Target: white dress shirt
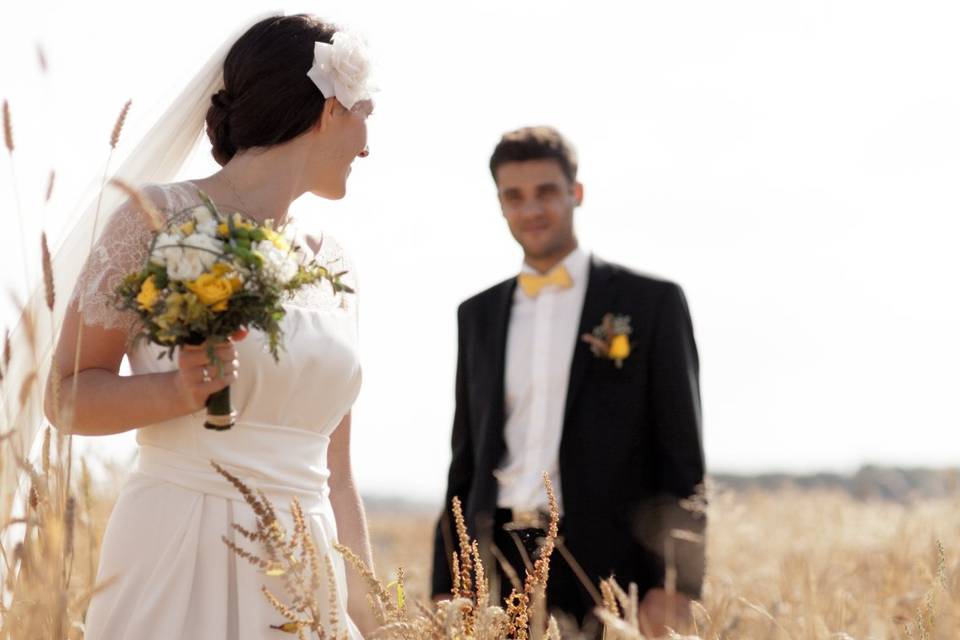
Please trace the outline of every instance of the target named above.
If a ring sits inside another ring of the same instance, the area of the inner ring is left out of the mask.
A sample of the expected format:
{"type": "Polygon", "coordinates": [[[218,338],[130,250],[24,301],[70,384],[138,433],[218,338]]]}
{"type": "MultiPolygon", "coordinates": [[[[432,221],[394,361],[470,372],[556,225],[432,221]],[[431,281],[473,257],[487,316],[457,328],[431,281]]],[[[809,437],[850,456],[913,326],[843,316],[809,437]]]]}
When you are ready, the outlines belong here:
{"type": "MultiPolygon", "coordinates": [[[[515,291],[507,337],[505,367],[505,436],[507,450],[499,468],[494,472],[499,488],[498,507],[528,510],[547,507],[547,500],[541,474],[548,471],[562,509],[561,480],[559,473],[559,453],[572,356],[579,337],[579,327],[589,274],[590,255],[577,248],[562,261],[572,280],[572,287],[564,289],[551,285],[544,288],[536,298],[529,298],[518,285],[515,291]]],[[[529,265],[524,264],[523,272],[536,273],[529,265]]]]}

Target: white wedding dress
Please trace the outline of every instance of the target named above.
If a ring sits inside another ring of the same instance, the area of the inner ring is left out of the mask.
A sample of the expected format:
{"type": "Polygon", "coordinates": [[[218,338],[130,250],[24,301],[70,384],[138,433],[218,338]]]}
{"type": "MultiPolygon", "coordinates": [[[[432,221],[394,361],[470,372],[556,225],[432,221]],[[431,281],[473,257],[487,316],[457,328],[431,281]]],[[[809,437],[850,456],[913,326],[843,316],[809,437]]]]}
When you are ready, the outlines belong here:
{"type": "MultiPolygon", "coordinates": [[[[332,560],[336,595],[327,593],[328,577],[322,574],[317,598],[328,637],[362,638],[346,613],[346,569],[341,556],[331,547],[338,533],[329,498],[327,452],[331,434],[351,407],[359,391],[361,376],[357,353],[356,307],[353,295],[333,293],[328,283],[310,287],[285,307],[284,346],[277,364],[266,349],[263,333],[253,332],[237,346],[242,370],[231,391],[234,407],[239,413],[236,426],[223,433],[202,428],[204,411],[138,429],[138,460],[113,509],[102,545],[97,581],[113,580],[90,604],[85,624],[87,640],[126,639],[147,640],[245,640],[292,637],[270,626],[286,622],[260,592],[263,584],[288,605],[280,577],[269,577],[226,547],[223,535],[259,555],[263,550],[232,530],[233,523],[255,529],[255,516],[238,491],[213,469],[209,461],[215,461],[271,500],[289,534],[294,531],[288,506],[295,496],[303,507],[318,550],[332,560]],[[333,612],[339,627],[335,636],[327,623],[333,612]],[[327,611],[332,601],[337,611],[327,611]]],[[[74,295],[85,295],[84,322],[109,327],[131,327],[131,314],[112,309],[108,298],[121,277],[144,264],[150,233],[140,213],[121,209],[113,215],[79,279],[74,295]]],[[[147,195],[168,214],[200,203],[192,182],[148,186],[147,195]]],[[[144,342],[127,352],[134,375],[171,371],[177,362],[158,358],[159,347],[144,342]]],[[[323,241],[318,260],[339,270],[346,269],[342,251],[331,239],[323,241]]]]}

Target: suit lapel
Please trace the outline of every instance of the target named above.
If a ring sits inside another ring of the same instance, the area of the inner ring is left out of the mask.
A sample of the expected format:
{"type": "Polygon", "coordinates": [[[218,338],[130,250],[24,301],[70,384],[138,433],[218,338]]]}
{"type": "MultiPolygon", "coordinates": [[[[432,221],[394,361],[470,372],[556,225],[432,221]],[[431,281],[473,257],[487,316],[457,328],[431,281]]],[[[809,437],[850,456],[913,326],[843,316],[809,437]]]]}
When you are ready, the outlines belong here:
{"type": "Polygon", "coordinates": [[[612,311],[615,300],[614,272],[611,266],[598,258],[591,257],[589,276],[570,372],[564,414],[563,432],[567,433],[569,419],[572,408],[580,389],[590,361],[594,357],[588,344],[580,340],[583,334],[590,333],[601,321],[604,314],[612,311]]]}
{"type": "Polygon", "coordinates": [[[505,380],[506,346],[514,295],[518,281],[514,278],[503,283],[500,288],[495,299],[495,305],[492,310],[491,327],[493,338],[492,345],[493,351],[492,356],[494,361],[492,369],[494,378],[492,382],[495,424],[493,436],[490,440],[493,447],[491,460],[494,464],[498,463],[506,449],[506,444],[504,435],[505,425],[505,380]]]}

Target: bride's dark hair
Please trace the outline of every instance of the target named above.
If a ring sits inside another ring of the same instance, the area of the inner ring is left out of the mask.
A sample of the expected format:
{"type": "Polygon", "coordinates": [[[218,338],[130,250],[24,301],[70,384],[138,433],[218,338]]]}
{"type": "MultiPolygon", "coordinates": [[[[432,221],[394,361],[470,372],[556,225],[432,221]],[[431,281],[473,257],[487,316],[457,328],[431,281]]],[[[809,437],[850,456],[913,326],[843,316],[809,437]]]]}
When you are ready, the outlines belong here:
{"type": "Polygon", "coordinates": [[[317,87],[306,75],[313,63],[315,42],[331,43],[336,28],[308,14],[267,17],[250,28],[232,46],[224,62],[224,88],[212,96],[206,116],[207,134],[212,144],[213,158],[223,166],[238,152],[247,148],[274,145],[293,139],[317,123],[326,99],[317,87]]]}

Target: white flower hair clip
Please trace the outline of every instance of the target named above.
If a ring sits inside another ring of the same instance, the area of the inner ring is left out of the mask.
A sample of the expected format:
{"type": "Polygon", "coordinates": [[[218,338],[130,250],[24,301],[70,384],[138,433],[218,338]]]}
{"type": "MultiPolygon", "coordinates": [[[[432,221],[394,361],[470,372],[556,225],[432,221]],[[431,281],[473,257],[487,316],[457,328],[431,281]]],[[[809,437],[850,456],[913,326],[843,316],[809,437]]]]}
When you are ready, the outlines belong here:
{"type": "Polygon", "coordinates": [[[334,33],[331,44],[320,42],[315,43],[313,67],[306,73],[326,98],[336,98],[347,110],[351,109],[359,102],[370,99],[375,89],[371,84],[371,66],[365,40],[358,34],[346,31],[334,33]]]}

